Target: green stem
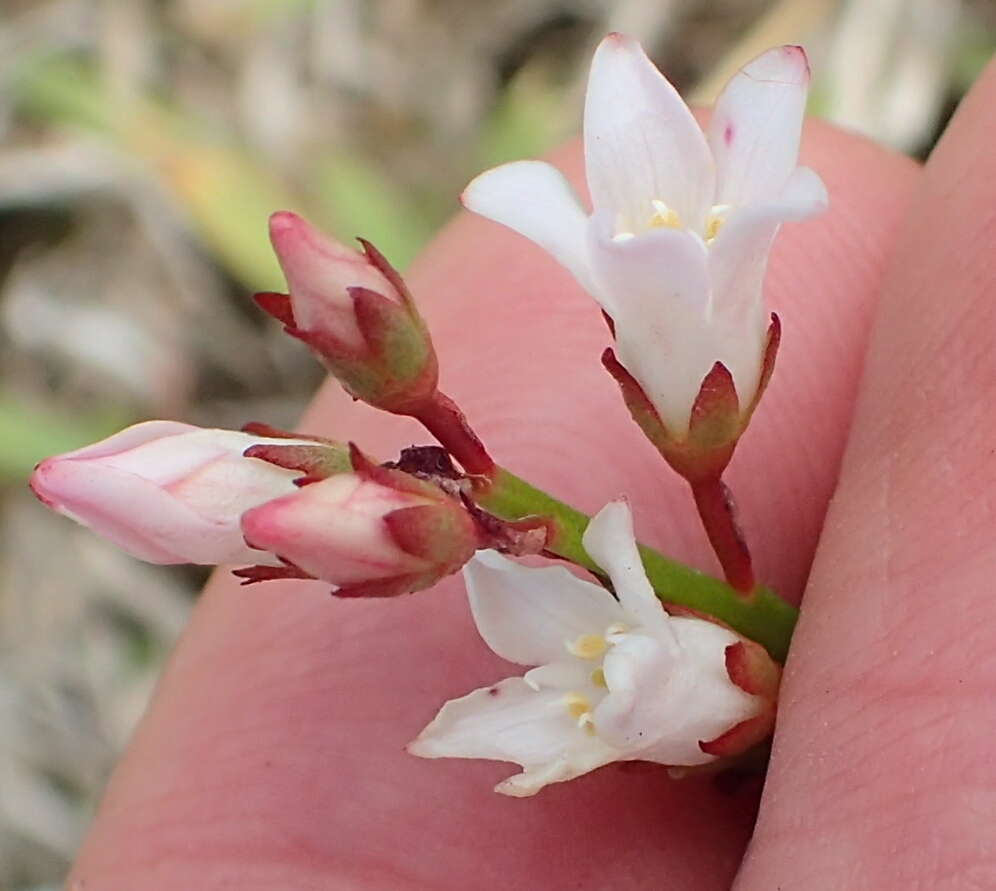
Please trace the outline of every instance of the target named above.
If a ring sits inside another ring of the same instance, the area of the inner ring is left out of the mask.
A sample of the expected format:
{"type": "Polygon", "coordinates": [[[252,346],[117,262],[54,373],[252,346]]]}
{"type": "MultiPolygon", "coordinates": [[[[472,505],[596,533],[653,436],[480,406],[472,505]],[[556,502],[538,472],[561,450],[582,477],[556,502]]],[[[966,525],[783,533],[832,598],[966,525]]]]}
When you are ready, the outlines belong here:
{"type": "MultiPolygon", "coordinates": [[[[640,551],[649,580],[662,600],[713,616],[743,635],[760,643],[780,662],[784,662],[798,611],[766,587],[758,585],[749,597],[745,597],[723,582],[665,557],[655,550],[641,545],[640,551]]],[[[544,515],[553,518],[555,526],[553,540],[548,543],[548,550],[565,559],[595,571],[600,571],[582,547],[582,536],[590,518],[533,486],[503,468],[497,468],[491,485],[474,498],[482,507],[505,519],[517,519],[532,515],[544,515]]]]}

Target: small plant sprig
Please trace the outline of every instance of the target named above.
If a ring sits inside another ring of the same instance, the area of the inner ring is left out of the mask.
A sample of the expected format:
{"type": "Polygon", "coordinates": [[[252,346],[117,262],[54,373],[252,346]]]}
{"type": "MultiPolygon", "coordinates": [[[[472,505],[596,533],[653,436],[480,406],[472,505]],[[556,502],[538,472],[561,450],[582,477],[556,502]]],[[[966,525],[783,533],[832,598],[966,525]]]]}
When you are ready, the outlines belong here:
{"type": "Polygon", "coordinates": [[[540,161],[518,161],[483,173],[462,194],[465,207],[520,232],[550,252],[597,301],[615,343],[601,357],[636,422],[670,467],[688,482],[702,524],[725,572],[725,581],[706,576],[634,541],[630,509],[616,492],[592,519],[496,464],[456,403],[442,392],[432,337],[404,280],[371,243],[356,252],[325,236],[294,214],[278,211],[270,220],[271,237],[289,292],[257,294],[257,303],[307,346],[352,396],[382,411],[414,418],[438,440],[385,462],[350,444],[249,424],[241,431],[207,430],[165,420],[139,424],[87,448],[45,460],[30,481],[40,500],[152,563],[232,564],[245,585],[279,579],[322,579],[338,597],[388,597],[428,590],[442,577],[463,570],[476,628],[496,654],[532,669],[448,703],[409,748],[420,757],[490,758],[518,763],[523,770],[496,789],[520,797],[618,760],[648,760],[683,769],[741,755],[770,735],[776,715],[778,684],[797,612],[756,580],[750,551],[737,523],[733,496],[721,478],[774,370],[782,323],[765,309],[762,290],[768,253],[781,222],[805,219],[825,208],[828,196],[817,174],[796,164],[810,70],[801,47],[779,47],[761,55],[736,74],[719,98],[705,131],[635,41],[613,33],[598,46],[591,70],[584,119],[586,170],[593,211],[587,214],[558,170],[540,161]],[[544,556],[560,566],[524,567],[511,557],[544,556]],[[565,569],[565,563],[591,572],[591,581],[565,569]]]}

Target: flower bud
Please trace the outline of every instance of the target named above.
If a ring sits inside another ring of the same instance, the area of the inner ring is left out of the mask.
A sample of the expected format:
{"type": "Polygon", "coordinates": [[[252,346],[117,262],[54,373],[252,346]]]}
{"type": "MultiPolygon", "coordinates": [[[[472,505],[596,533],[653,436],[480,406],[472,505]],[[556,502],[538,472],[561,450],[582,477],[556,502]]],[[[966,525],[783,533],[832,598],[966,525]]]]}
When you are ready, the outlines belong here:
{"type": "Polygon", "coordinates": [[[154,421],[138,424],[93,445],[42,461],[29,482],[37,497],[49,507],[89,527],[136,557],[155,563],[224,564],[246,562],[277,563],[275,559],[246,547],[238,520],[243,511],[296,489],[293,480],[301,474],[254,458],[242,457],[245,450],[258,444],[305,445],[304,440],[273,439],[235,431],[207,429],[170,421],[154,421]]]}
{"type": "Polygon", "coordinates": [[[270,238],[287,281],[289,294],[262,293],[255,296],[261,307],[283,323],[287,332],[306,343],[352,396],[384,410],[401,413],[424,402],[434,394],[437,382],[437,362],[429,334],[400,275],[372,245],[362,240],[363,253],[351,249],[320,233],[299,216],[283,210],[270,218],[270,238]]]}
{"type": "Polygon", "coordinates": [[[437,487],[400,471],[373,466],[354,450],[355,472],[338,474],[248,511],[242,517],[242,530],[249,545],[278,554],[284,561],[310,575],[334,584],[339,596],[389,596],[428,588],[442,577],[458,570],[474,553],[480,541],[474,520],[460,502],[437,487]]]}

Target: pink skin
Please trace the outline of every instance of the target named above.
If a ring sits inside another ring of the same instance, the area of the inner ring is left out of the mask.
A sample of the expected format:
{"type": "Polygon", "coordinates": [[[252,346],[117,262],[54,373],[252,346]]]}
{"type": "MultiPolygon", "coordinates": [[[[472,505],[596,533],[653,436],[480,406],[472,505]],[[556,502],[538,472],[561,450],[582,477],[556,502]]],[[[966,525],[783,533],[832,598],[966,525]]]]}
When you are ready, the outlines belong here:
{"type": "MultiPolygon", "coordinates": [[[[796,647],[787,667],[784,705],[762,815],[738,887],[747,890],[993,886],[994,776],[991,755],[996,636],[991,620],[994,374],[992,275],[996,156],[981,150],[996,127],[996,69],[989,69],[926,171],[856,138],[814,123],[807,131],[802,160],[822,172],[834,201],[829,215],[785,230],[774,253],[767,289],[786,327],[777,373],[729,472],[756,554],[757,575],[796,598],[806,583],[845,444],[848,456],[818,551],[796,647]],[[884,278],[883,301],[866,355],[869,325],[884,278]],[[866,366],[850,441],[847,436],[863,361],[866,366]]],[[[72,876],[80,889],[464,889],[727,889],[751,832],[756,802],[752,791],[725,792],[707,778],[671,782],[662,771],[609,768],[520,802],[496,797],[488,787],[510,771],[499,764],[415,760],[402,752],[444,699],[512,673],[476,638],[458,582],[390,602],[331,602],[317,583],[274,583],[241,590],[220,576],[203,596],[139,731],[115,775],[72,876]]],[[[608,338],[596,311],[565,273],[533,246],[485,221],[462,217],[443,233],[410,277],[436,335],[446,384],[500,460],[589,511],[629,491],[641,537],[705,568],[716,570],[683,485],[640,438],[598,360],[608,338]]],[[[307,430],[355,438],[375,454],[424,438],[412,422],[380,415],[325,387],[308,417],[307,430]]],[[[576,176],[578,157],[563,160],[576,176]]]]}

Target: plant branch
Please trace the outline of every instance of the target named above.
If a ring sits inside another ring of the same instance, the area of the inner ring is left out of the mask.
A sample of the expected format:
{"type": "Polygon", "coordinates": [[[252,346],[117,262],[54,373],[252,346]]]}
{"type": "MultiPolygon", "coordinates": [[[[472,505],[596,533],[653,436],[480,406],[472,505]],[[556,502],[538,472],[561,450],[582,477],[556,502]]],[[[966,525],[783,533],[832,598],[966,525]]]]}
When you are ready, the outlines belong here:
{"type": "MultiPolygon", "coordinates": [[[[784,663],[798,611],[765,586],[754,586],[749,597],[745,597],[724,582],[669,559],[654,549],[641,545],[640,552],[649,580],[662,601],[714,617],[741,634],[762,644],[775,659],[784,663]]],[[[583,549],[582,536],[591,518],[551,496],[504,469],[496,466],[491,484],[475,496],[475,500],[484,508],[505,519],[513,520],[529,516],[547,516],[553,520],[553,535],[546,548],[551,553],[598,573],[600,569],[583,549]]]]}

